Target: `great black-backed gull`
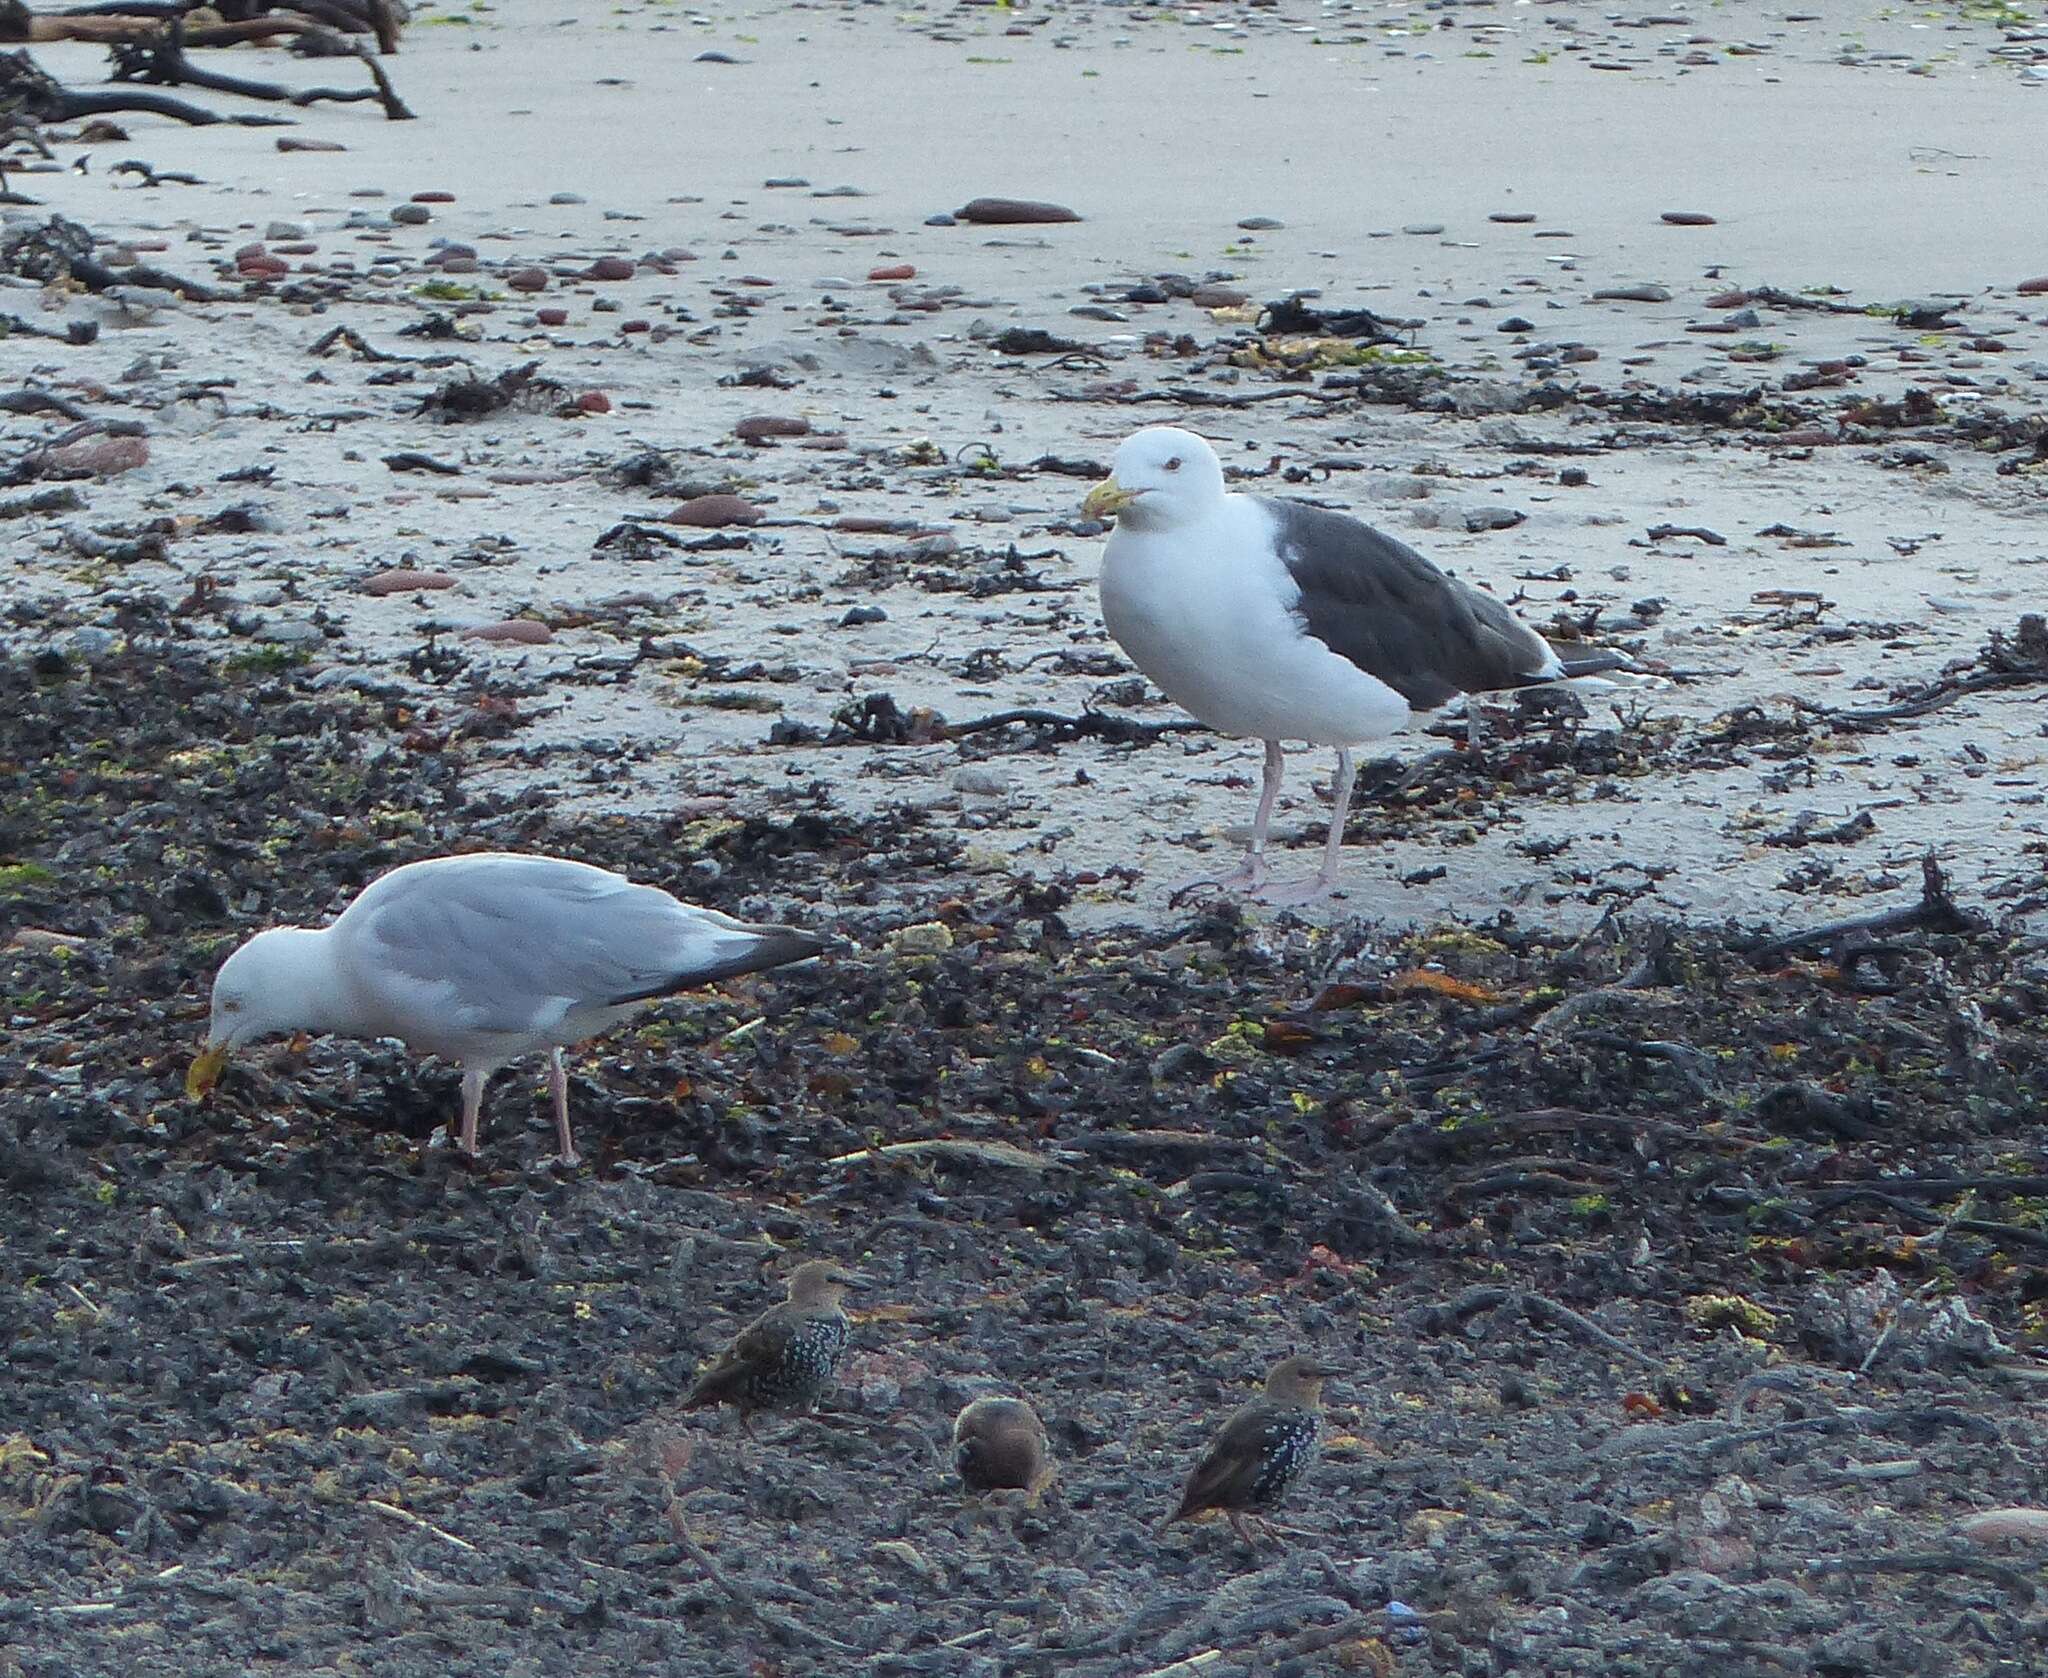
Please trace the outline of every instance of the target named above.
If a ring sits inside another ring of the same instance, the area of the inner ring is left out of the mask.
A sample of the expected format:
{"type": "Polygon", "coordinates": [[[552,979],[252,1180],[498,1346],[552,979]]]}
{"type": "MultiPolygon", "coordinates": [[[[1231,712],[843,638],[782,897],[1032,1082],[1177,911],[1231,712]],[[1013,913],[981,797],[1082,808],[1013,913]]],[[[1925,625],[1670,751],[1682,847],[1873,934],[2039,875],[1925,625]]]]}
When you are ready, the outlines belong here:
{"type": "Polygon", "coordinates": [[[474,1157],[484,1084],[492,1071],[545,1047],[561,1160],[576,1165],[561,1049],[607,1030],[650,1001],[717,980],[806,959],[828,948],[832,940],[789,927],[746,923],[581,862],[538,855],[482,853],[420,861],[393,869],[369,884],[325,930],[278,927],[256,934],[229,956],[214,980],[208,1038],[187,1074],[187,1094],[200,1100],[213,1088],[233,1050],[262,1035],[300,1030],[359,1038],[392,1038],[463,1066],[460,1150],[474,1157]]]}
{"type": "Polygon", "coordinates": [[[1107,629],[1142,672],[1195,717],[1220,731],[1265,741],[1263,780],[1249,854],[1234,875],[1208,884],[1254,892],[1273,902],[1310,902],[1333,889],[1355,772],[1352,747],[1385,736],[1462,695],[1536,686],[1617,668],[1626,662],[1610,652],[1569,661],[1499,601],[1445,574],[1415,550],[1347,515],[1291,501],[1228,492],[1217,453],[1205,439],[1179,428],[1155,427],[1132,434],[1116,451],[1112,476],[1089,493],[1083,510],[1117,522],[1104,553],[1098,589],[1107,629]],[[1268,888],[1264,848],[1283,773],[1283,740],[1337,748],[1334,807],[1319,875],[1298,886],[1268,888]]]}

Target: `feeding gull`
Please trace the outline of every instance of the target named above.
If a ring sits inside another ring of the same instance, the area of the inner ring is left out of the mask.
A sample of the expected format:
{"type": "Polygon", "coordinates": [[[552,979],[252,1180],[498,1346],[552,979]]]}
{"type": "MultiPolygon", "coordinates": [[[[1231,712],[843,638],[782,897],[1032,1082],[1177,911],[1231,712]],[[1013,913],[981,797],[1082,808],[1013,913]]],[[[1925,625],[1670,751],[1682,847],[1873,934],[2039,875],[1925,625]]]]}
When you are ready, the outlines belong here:
{"type": "Polygon", "coordinates": [[[1089,493],[1084,511],[1117,520],[1102,561],[1099,587],[1105,626],[1142,672],[1183,708],[1219,731],[1265,741],[1263,780],[1249,854],[1236,873],[1214,885],[1257,892],[1274,902],[1310,902],[1333,889],[1355,772],[1352,747],[1385,736],[1461,695],[1542,685],[1618,668],[1626,662],[1610,652],[1569,661],[1500,602],[1444,573],[1415,550],[1349,516],[1292,501],[1226,492],[1222,467],[1210,443],[1183,429],[1158,427],[1137,431],[1117,449],[1112,476],[1089,493]],[[1282,776],[1285,739],[1337,748],[1334,807],[1319,875],[1301,886],[1267,889],[1264,847],[1282,776]]]}
{"type": "Polygon", "coordinates": [[[207,1040],[187,1075],[186,1093],[197,1100],[213,1089],[232,1050],[262,1035],[300,1030],[361,1038],[399,1037],[412,1049],[462,1064],[461,1150],[474,1157],[484,1084],[495,1069],[546,1048],[561,1160],[576,1165],[561,1048],[598,1035],[652,1001],[708,983],[809,958],[830,947],[830,939],[785,926],[749,924],[581,862],[536,855],[484,853],[407,863],[375,879],[327,929],[275,928],[256,934],[230,955],[215,978],[207,1040]]]}

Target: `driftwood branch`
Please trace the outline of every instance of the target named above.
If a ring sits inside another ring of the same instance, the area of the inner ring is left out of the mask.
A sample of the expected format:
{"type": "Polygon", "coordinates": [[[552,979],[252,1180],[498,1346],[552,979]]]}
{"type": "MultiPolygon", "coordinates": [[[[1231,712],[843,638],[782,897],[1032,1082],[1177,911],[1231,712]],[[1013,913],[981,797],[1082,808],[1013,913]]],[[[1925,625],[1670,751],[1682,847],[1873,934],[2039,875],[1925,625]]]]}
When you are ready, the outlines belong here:
{"type": "Polygon", "coordinates": [[[1911,930],[1961,934],[1983,929],[1984,917],[1955,904],[1945,875],[1936,859],[1930,854],[1922,859],[1923,878],[1921,898],[1915,903],[1829,923],[1773,939],[1750,952],[1751,964],[1762,969],[1796,951],[1842,945],[1846,941],[1911,930]]]}

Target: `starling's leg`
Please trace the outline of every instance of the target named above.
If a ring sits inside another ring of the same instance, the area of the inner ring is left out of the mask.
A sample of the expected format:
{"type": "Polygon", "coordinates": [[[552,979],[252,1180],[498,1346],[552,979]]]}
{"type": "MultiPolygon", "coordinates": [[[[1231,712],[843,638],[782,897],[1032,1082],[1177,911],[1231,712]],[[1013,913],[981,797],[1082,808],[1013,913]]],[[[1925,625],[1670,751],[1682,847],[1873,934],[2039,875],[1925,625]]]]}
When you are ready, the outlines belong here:
{"type": "Polygon", "coordinates": [[[566,1167],[574,1167],[581,1163],[575,1148],[568,1113],[568,1084],[560,1047],[550,1050],[548,1073],[549,1088],[552,1096],[559,1146],[560,1163],[566,1167]]]}
{"type": "Polygon", "coordinates": [[[458,1149],[466,1158],[474,1160],[478,1152],[477,1136],[486,1074],[480,1070],[465,1069],[462,1084],[462,1118],[458,1141],[458,1149]]]}
{"type": "Polygon", "coordinates": [[[1356,775],[1356,765],[1349,748],[1339,748],[1333,792],[1333,810],[1320,870],[1313,880],[1289,886],[1268,887],[1257,893],[1261,900],[1277,906],[1299,905],[1314,902],[1330,894],[1336,887],[1344,833],[1356,775]]]}
{"type": "Polygon", "coordinates": [[[1267,870],[1264,854],[1271,817],[1276,806],[1284,772],[1284,755],[1279,740],[1266,740],[1261,792],[1256,812],[1252,838],[1247,854],[1237,869],[1223,877],[1194,879],[1177,888],[1169,901],[1176,906],[1186,897],[1200,891],[1257,893],[1265,882],[1267,870]]]}
{"type": "Polygon", "coordinates": [[[1227,1518],[1240,1540],[1248,1547],[1254,1549],[1258,1548],[1257,1541],[1247,1525],[1242,1513],[1235,1510],[1227,1511],[1227,1518]]]}

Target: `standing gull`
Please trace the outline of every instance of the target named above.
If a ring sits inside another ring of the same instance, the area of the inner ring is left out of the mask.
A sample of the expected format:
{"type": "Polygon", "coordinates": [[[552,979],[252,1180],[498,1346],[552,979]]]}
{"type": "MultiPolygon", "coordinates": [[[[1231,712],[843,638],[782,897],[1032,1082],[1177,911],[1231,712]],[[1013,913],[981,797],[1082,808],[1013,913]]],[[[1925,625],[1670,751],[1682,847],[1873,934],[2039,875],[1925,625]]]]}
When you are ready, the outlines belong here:
{"type": "Polygon", "coordinates": [[[1236,873],[1214,885],[1257,892],[1274,902],[1309,902],[1333,890],[1355,772],[1352,747],[1385,736],[1461,695],[1534,686],[1614,668],[1624,662],[1611,652],[1569,662],[1496,599],[1450,577],[1416,551],[1346,515],[1295,502],[1226,492],[1222,467],[1210,443],[1183,429],[1162,427],[1140,430],[1118,448],[1111,478],[1090,491],[1083,508],[1091,516],[1117,519],[1102,562],[1099,587],[1105,626],[1142,672],[1183,708],[1219,731],[1265,741],[1263,780],[1249,854],[1236,873]],[[1301,886],[1266,889],[1265,843],[1283,772],[1283,739],[1337,747],[1334,807],[1320,873],[1301,886]]]}
{"type": "Polygon", "coordinates": [[[262,1035],[300,1030],[361,1038],[399,1037],[414,1051],[458,1062],[463,1068],[460,1150],[474,1158],[484,1085],[495,1069],[546,1048],[561,1160],[576,1165],[561,1049],[607,1030],[651,1001],[721,979],[806,959],[828,948],[832,940],[789,927],[749,924],[581,862],[535,855],[484,853],[408,863],[375,879],[327,929],[275,928],[254,935],[226,960],[213,983],[209,1034],[186,1079],[187,1094],[197,1100],[211,1092],[232,1050],[262,1035]]]}

